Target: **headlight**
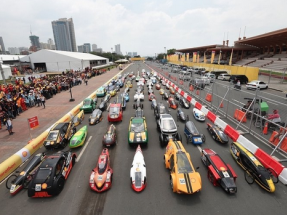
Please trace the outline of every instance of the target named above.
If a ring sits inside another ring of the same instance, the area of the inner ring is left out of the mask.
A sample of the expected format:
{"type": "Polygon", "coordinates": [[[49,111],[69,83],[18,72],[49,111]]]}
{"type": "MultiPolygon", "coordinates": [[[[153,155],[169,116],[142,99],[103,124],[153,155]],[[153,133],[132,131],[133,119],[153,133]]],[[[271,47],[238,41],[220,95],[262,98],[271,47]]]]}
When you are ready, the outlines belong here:
{"type": "Polygon", "coordinates": [[[90,183],[94,183],[94,172],[93,172],[90,177],[90,183]]]}
{"type": "Polygon", "coordinates": [[[106,182],[110,182],[111,173],[109,171],[107,174],[106,182]]]}

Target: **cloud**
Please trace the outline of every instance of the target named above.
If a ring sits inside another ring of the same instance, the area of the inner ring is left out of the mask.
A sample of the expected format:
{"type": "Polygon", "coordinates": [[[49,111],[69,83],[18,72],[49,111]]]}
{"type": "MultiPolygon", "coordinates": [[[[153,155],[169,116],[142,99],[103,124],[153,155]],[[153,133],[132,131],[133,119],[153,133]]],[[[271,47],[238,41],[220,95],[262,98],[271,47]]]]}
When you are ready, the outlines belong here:
{"type": "Polygon", "coordinates": [[[240,27],[242,37],[244,26],[246,26],[245,36],[249,37],[286,27],[284,22],[287,3],[285,0],[275,0],[271,2],[261,2],[242,0],[237,2],[224,0],[209,1],[203,0],[199,2],[189,1],[170,1],[156,0],[147,2],[127,0],[122,1],[108,0],[56,0],[51,0],[47,2],[36,0],[23,0],[16,3],[9,1],[1,1],[0,16],[0,24],[1,34],[7,47],[29,46],[30,24],[34,34],[40,37],[40,42],[46,42],[48,38],[53,38],[51,21],[64,17],[68,18],[72,17],[74,21],[77,45],[85,43],[95,43],[106,51],[110,51],[117,44],[121,44],[121,49],[123,53],[131,51],[135,51],[142,55],[153,55],[164,51],[164,47],[171,48],[183,48],[222,43],[224,32],[229,34],[230,45],[238,38],[240,27]]]}

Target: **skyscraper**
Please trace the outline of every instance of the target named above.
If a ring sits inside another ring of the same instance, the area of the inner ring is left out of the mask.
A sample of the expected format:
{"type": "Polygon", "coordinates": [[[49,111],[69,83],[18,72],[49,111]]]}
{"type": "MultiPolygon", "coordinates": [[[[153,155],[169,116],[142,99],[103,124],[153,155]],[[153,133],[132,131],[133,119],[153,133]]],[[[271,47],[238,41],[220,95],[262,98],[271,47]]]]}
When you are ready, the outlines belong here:
{"type": "Polygon", "coordinates": [[[61,19],[54,21],[52,21],[52,25],[55,43],[56,45],[56,49],[58,50],[67,51],[71,51],[76,52],[77,50],[75,34],[74,26],[72,17],[69,19],[65,18],[61,18],[61,19]]]}
{"type": "Polygon", "coordinates": [[[3,39],[4,38],[0,37],[0,52],[5,53],[6,52],[3,39]]]}
{"type": "Polygon", "coordinates": [[[29,36],[31,42],[31,46],[34,46],[38,48],[42,48],[40,46],[39,37],[34,35],[30,35],[32,36],[29,36]]]}
{"type": "Polygon", "coordinates": [[[85,48],[84,51],[86,53],[90,53],[91,51],[91,47],[90,43],[85,43],[83,44],[85,48]]]}
{"type": "Polygon", "coordinates": [[[96,44],[92,44],[92,51],[95,52],[97,48],[97,45],[96,44]]]}
{"type": "Polygon", "coordinates": [[[118,45],[115,45],[115,53],[119,55],[121,55],[122,54],[120,48],[120,44],[116,44],[118,45]]]}

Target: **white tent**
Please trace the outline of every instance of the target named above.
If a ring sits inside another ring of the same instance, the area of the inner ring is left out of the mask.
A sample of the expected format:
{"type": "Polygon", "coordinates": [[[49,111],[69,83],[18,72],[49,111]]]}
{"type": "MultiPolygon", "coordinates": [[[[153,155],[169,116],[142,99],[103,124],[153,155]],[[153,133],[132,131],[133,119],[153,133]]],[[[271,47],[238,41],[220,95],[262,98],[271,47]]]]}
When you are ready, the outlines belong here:
{"type": "Polygon", "coordinates": [[[125,63],[129,61],[125,59],[120,59],[114,62],[117,63],[125,63]]]}
{"type": "Polygon", "coordinates": [[[81,70],[87,67],[100,65],[104,64],[108,64],[109,60],[106,58],[86,53],[71,52],[50,50],[43,49],[43,50],[38,51],[24,57],[19,60],[22,62],[30,62],[33,69],[40,69],[48,71],[64,71],[72,69],[75,70],[81,70]]]}
{"type": "MultiPolygon", "coordinates": [[[[6,65],[2,64],[2,66],[4,73],[5,79],[8,79],[11,75],[12,77],[11,67],[8,65],[6,65]]],[[[0,71],[0,80],[3,80],[2,74],[0,71]]]]}

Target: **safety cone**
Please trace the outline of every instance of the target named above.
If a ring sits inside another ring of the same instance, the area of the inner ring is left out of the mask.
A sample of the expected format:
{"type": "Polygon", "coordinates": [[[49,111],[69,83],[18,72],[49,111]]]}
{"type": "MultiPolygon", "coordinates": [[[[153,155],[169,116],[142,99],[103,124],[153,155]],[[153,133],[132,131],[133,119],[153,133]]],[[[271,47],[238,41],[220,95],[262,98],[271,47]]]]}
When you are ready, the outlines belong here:
{"type": "Polygon", "coordinates": [[[220,108],[223,108],[223,102],[220,103],[220,108]]]}
{"type": "Polygon", "coordinates": [[[264,126],[263,133],[265,135],[269,134],[268,133],[268,122],[266,122],[264,126]]]}
{"type": "Polygon", "coordinates": [[[200,94],[199,90],[197,90],[196,93],[198,96],[200,94]]]}

